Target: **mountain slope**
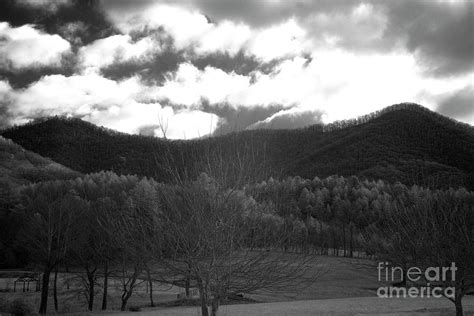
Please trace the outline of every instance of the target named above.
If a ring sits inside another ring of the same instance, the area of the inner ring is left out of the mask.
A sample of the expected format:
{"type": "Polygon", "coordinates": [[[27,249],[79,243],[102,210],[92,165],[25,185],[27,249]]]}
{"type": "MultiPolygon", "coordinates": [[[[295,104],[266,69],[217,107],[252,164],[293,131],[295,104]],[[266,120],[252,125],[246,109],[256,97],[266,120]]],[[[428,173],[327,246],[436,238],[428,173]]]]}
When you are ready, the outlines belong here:
{"type": "Polygon", "coordinates": [[[79,173],[74,171],[55,162],[30,151],[26,150],[12,141],[4,138],[0,136],[0,187],[15,187],[21,185],[39,181],[48,180],[71,178],[79,175],[79,173]]]}
{"type": "Polygon", "coordinates": [[[41,155],[51,157],[56,161],[81,172],[90,172],[103,170],[152,176],[161,181],[167,181],[166,167],[171,164],[178,169],[189,168],[197,163],[205,163],[208,158],[216,153],[227,159],[233,159],[237,156],[247,164],[259,165],[264,172],[254,177],[277,177],[298,175],[306,178],[321,177],[336,174],[348,176],[353,175],[375,179],[384,179],[392,182],[399,181],[409,184],[414,183],[436,187],[461,186],[473,187],[474,128],[449,119],[415,104],[399,104],[373,114],[354,120],[339,122],[325,126],[316,126],[293,130],[261,130],[245,131],[206,139],[187,141],[170,141],[149,137],[117,133],[77,119],[53,118],[5,130],[2,135],[41,155]]]}

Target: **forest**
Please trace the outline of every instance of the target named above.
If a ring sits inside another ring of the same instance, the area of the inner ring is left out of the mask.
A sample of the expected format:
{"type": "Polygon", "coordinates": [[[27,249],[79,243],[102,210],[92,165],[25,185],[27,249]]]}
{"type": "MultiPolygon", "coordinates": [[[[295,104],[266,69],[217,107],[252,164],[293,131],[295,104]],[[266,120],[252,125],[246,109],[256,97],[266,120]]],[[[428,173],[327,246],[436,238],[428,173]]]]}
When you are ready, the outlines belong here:
{"type": "MultiPolygon", "coordinates": [[[[474,250],[471,245],[474,229],[474,193],[463,189],[435,190],[416,186],[408,187],[400,183],[392,185],[382,181],[361,181],[355,176],[306,179],[295,177],[278,180],[273,179],[233,188],[222,186],[221,182],[203,173],[197,179],[173,184],[158,183],[152,179],[135,176],[121,176],[111,172],[101,172],[67,180],[46,181],[27,185],[17,194],[10,193],[8,200],[3,200],[2,222],[8,222],[8,230],[2,232],[2,265],[7,266],[19,266],[40,267],[43,273],[41,312],[46,312],[50,277],[59,270],[80,271],[90,310],[96,296],[102,293],[103,309],[107,308],[107,275],[126,270],[122,298],[122,310],[126,309],[128,300],[133,293],[135,283],[142,274],[174,284],[197,287],[202,289],[204,306],[210,304],[217,310],[219,301],[229,296],[275,286],[286,279],[282,275],[290,274],[294,276],[295,271],[286,266],[279,267],[279,277],[264,274],[274,261],[264,249],[271,249],[273,253],[287,253],[298,254],[298,271],[303,272],[308,259],[317,255],[352,256],[373,256],[408,265],[410,256],[401,256],[411,239],[395,239],[406,234],[423,234],[418,231],[430,224],[429,236],[423,235],[416,241],[438,250],[436,262],[455,261],[464,272],[459,274],[459,293],[467,294],[474,275],[473,262],[474,250]],[[242,282],[242,270],[245,266],[245,275],[259,274],[258,284],[242,282]],[[454,217],[456,226],[446,228],[444,216],[454,217]],[[397,221],[409,219],[420,226],[396,225],[397,221]],[[207,262],[211,254],[220,264],[207,262]],[[232,267],[233,273],[227,276],[225,267],[232,267]],[[96,287],[100,276],[102,282],[99,293],[96,287]],[[237,253],[241,262],[231,257],[237,253]],[[394,229],[396,234],[387,233],[394,229]]],[[[433,264],[433,254],[423,257],[417,244],[417,255],[433,264]]]]}

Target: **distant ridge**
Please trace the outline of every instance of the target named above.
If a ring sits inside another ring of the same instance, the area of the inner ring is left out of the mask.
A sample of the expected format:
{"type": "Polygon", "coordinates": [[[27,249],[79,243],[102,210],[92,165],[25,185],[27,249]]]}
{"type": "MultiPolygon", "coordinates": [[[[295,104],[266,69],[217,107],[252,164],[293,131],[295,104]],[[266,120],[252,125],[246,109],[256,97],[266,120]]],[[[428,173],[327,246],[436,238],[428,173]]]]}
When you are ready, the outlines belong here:
{"type": "Polygon", "coordinates": [[[337,121],[324,125],[323,126],[323,131],[326,132],[334,130],[334,129],[343,128],[354,126],[366,123],[373,119],[377,118],[385,114],[396,111],[410,111],[427,114],[432,116],[432,118],[442,121],[449,122],[467,130],[473,132],[474,128],[470,125],[442,115],[416,103],[399,103],[387,107],[381,110],[377,111],[352,119],[337,121]]]}
{"type": "Polygon", "coordinates": [[[124,134],[96,126],[78,119],[54,117],[7,129],[0,133],[24,147],[81,172],[94,172],[102,170],[112,170],[118,173],[152,176],[159,181],[168,181],[164,166],[166,162],[173,161],[177,169],[186,169],[202,160],[211,153],[219,152],[232,158],[237,153],[251,162],[264,164],[265,176],[281,177],[298,176],[309,178],[316,176],[324,177],[334,174],[348,176],[353,175],[370,179],[382,179],[392,182],[399,181],[408,184],[416,184],[433,187],[465,186],[473,189],[474,128],[443,116],[414,103],[401,103],[355,119],[336,122],[324,126],[318,125],[292,130],[250,130],[197,140],[167,140],[144,136],[124,134]]]}

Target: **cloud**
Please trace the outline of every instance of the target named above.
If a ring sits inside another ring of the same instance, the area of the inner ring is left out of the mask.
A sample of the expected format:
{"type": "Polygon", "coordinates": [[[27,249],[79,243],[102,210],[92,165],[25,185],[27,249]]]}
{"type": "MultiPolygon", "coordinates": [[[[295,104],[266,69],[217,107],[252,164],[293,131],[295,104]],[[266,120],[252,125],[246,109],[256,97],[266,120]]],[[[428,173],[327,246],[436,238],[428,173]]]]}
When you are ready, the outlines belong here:
{"type": "MultiPolygon", "coordinates": [[[[147,95],[150,88],[142,84],[138,78],[134,77],[121,81],[116,81],[105,78],[95,73],[82,74],[67,77],[62,75],[52,75],[43,77],[37,82],[21,90],[13,90],[6,81],[0,81],[0,110],[9,114],[8,120],[10,124],[21,124],[35,118],[53,115],[65,115],[79,117],[95,124],[132,134],[140,132],[144,126],[158,125],[160,117],[168,122],[167,138],[192,138],[204,136],[214,131],[220,118],[216,115],[198,110],[185,108],[177,110],[157,102],[150,102],[142,97],[147,95]]],[[[154,129],[154,135],[162,136],[160,129],[154,129]]]]}
{"type": "Polygon", "coordinates": [[[471,124],[474,119],[474,85],[469,85],[461,89],[449,94],[442,97],[438,107],[437,111],[444,115],[458,119],[465,120],[470,117],[471,119],[471,124]]]}
{"type": "Polygon", "coordinates": [[[12,91],[12,87],[10,85],[7,81],[0,80],[0,128],[6,127],[8,125],[10,118],[11,120],[11,115],[9,112],[9,108],[11,100],[10,101],[10,96],[12,91]]]}
{"type": "Polygon", "coordinates": [[[15,90],[12,95],[16,105],[10,109],[17,118],[29,118],[41,116],[60,114],[69,114],[75,116],[82,116],[87,115],[96,111],[109,110],[113,111],[112,106],[119,106],[124,105],[133,100],[135,95],[139,92],[141,87],[136,78],[132,78],[128,80],[120,82],[116,82],[99,76],[95,74],[89,74],[87,75],[76,75],[68,77],[61,75],[52,75],[43,77],[37,82],[22,90],[15,90]]]}
{"type": "Polygon", "coordinates": [[[30,25],[26,25],[16,28],[11,26],[5,22],[0,22],[0,36],[2,39],[0,42],[0,66],[7,68],[12,68],[16,69],[30,67],[55,66],[59,67],[61,64],[61,57],[70,52],[70,44],[58,35],[54,35],[46,34],[36,29],[30,25]]]}
{"type": "Polygon", "coordinates": [[[157,3],[149,6],[146,10],[114,11],[109,12],[110,18],[121,31],[126,34],[131,34],[135,32],[143,32],[149,29],[163,31],[171,37],[176,50],[187,50],[192,53],[203,56],[207,54],[218,53],[227,54],[233,56],[243,51],[246,55],[253,56],[266,63],[274,59],[290,57],[309,51],[310,43],[306,36],[306,31],[293,19],[261,29],[252,29],[248,25],[228,20],[213,23],[207,16],[200,12],[189,8],[157,3]]]}
{"type": "Polygon", "coordinates": [[[316,11],[303,18],[302,23],[307,30],[313,30],[309,36],[314,40],[316,47],[341,47],[353,51],[383,51],[397,47],[396,41],[387,41],[384,37],[384,33],[388,24],[388,18],[386,12],[383,7],[369,3],[358,3],[354,1],[347,3],[346,7],[342,7],[337,11],[330,10],[324,11],[316,11]]]}
{"type": "Polygon", "coordinates": [[[348,1],[276,1],[270,0],[254,1],[246,0],[237,2],[229,0],[212,1],[204,0],[192,0],[176,2],[171,6],[169,1],[151,1],[141,0],[134,9],[125,5],[123,1],[106,1],[105,6],[115,22],[123,31],[128,32],[133,28],[162,27],[175,39],[177,47],[181,49],[190,46],[202,54],[214,52],[225,52],[234,54],[241,49],[266,61],[276,58],[290,57],[322,47],[344,48],[350,51],[358,51],[387,52],[394,49],[405,49],[417,56],[418,64],[423,65],[426,74],[438,76],[448,76],[472,71],[474,67],[473,57],[474,53],[472,37],[474,36],[474,3],[470,1],[413,1],[409,0],[391,1],[386,0],[348,1]],[[185,25],[177,21],[187,20],[185,25]]]}
{"type": "Polygon", "coordinates": [[[40,8],[49,11],[53,12],[57,11],[60,7],[66,5],[70,5],[72,1],[68,0],[17,0],[17,5],[22,6],[29,6],[35,8],[40,8]]]}
{"type": "Polygon", "coordinates": [[[208,66],[220,69],[227,73],[234,73],[247,76],[253,72],[258,71],[264,73],[270,73],[281,60],[274,60],[270,62],[263,62],[259,60],[254,56],[247,56],[244,51],[242,51],[232,56],[227,53],[212,53],[202,56],[198,55],[194,56],[192,55],[188,57],[190,62],[199,69],[203,70],[208,66]]]}
{"type": "Polygon", "coordinates": [[[181,104],[187,106],[198,105],[202,99],[208,100],[211,104],[218,103],[223,103],[229,101],[233,104],[232,100],[228,100],[236,95],[241,91],[246,89],[250,84],[250,78],[245,76],[239,75],[233,73],[229,74],[219,69],[211,67],[207,67],[202,71],[191,64],[187,63],[183,63],[179,67],[177,71],[171,75],[169,80],[161,87],[156,88],[155,92],[152,96],[156,99],[166,99],[176,104],[181,104]]]}
{"type": "Polygon", "coordinates": [[[291,129],[300,128],[316,124],[322,124],[322,117],[323,113],[317,110],[304,110],[296,108],[291,108],[293,109],[283,110],[263,120],[250,125],[247,129],[291,129]]]}
{"type": "Polygon", "coordinates": [[[408,1],[390,1],[388,7],[389,23],[385,36],[389,38],[404,38],[409,51],[416,54],[419,64],[423,66],[426,74],[437,76],[449,76],[468,73],[474,69],[474,43],[472,39],[474,35],[474,2],[470,1],[408,1]]]}
{"type": "Polygon", "coordinates": [[[249,127],[299,127],[321,121],[326,123],[365,114],[399,102],[417,102],[451,116],[473,122],[474,118],[467,110],[473,71],[472,32],[473,4],[468,2],[385,0],[311,1],[254,0],[230,1],[189,0],[175,1],[76,0],[57,2],[46,0],[0,1],[0,18],[11,23],[0,23],[0,83],[1,114],[8,113],[8,121],[18,123],[41,115],[62,114],[78,116],[95,123],[126,132],[162,136],[157,125],[158,117],[166,117],[169,122],[169,138],[198,137],[211,132],[218,134],[249,127]]]}
{"type": "MultiPolygon", "coordinates": [[[[208,135],[212,135],[216,128],[219,118],[217,115],[196,110],[175,112],[170,116],[166,120],[168,128],[167,131],[167,138],[174,139],[189,139],[202,137],[208,135]]],[[[161,136],[163,135],[160,129],[155,129],[155,136],[161,136]]]]}
{"type": "Polygon", "coordinates": [[[152,54],[160,51],[160,47],[150,38],[148,36],[137,41],[133,41],[130,35],[114,35],[109,37],[97,40],[90,44],[81,48],[79,51],[79,58],[81,66],[85,68],[93,68],[98,69],[112,65],[114,63],[119,63],[134,60],[138,60],[152,54]]]}
{"type": "Polygon", "coordinates": [[[256,105],[251,107],[230,105],[228,104],[218,104],[212,105],[207,102],[203,102],[200,107],[202,111],[215,114],[219,117],[219,121],[213,135],[222,135],[227,133],[240,131],[245,129],[249,126],[270,116],[280,111],[283,107],[279,105],[262,106],[256,105]]]}
{"type": "Polygon", "coordinates": [[[177,70],[180,64],[185,62],[186,60],[182,54],[168,49],[163,49],[158,53],[146,54],[146,58],[135,59],[130,59],[126,61],[116,62],[101,69],[100,73],[106,77],[115,80],[121,80],[135,76],[140,76],[141,80],[151,85],[161,85],[165,80],[168,74],[177,70]]]}
{"type": "Polygon", "coordinates": [[[50,34],[57,34],[66,39],[72,44],[77,46],[87,44],[99,38],[105,37],[116,33],[114,28],[105,17],[100,4],[101,0],[68,0],[5,0],[0,2],[0,21],[4,21],[15,27],[22,26],[26,24],[36,25],[38,29],[50,34]]]}

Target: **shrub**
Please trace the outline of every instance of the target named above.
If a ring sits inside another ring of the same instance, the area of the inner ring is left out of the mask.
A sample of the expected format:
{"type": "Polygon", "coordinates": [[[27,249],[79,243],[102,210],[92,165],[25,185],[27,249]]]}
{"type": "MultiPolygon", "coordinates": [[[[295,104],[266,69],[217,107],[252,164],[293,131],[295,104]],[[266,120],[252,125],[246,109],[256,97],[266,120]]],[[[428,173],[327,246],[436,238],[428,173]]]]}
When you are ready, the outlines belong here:
{"type": "Polygon", "coordinates": [[[21,298],[18,298],[14,300],[9,304],[8,312],[16,316],[30,315],[34,313],[34,305],[29,302],[28,302],[21,298]]]}

